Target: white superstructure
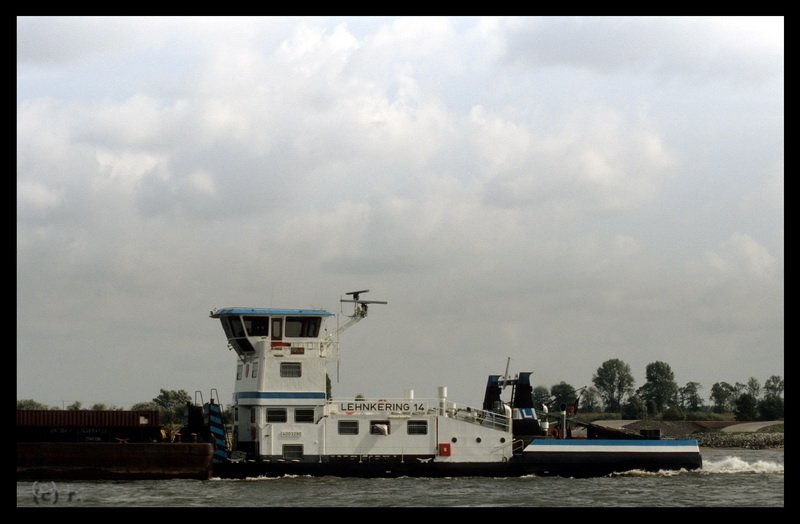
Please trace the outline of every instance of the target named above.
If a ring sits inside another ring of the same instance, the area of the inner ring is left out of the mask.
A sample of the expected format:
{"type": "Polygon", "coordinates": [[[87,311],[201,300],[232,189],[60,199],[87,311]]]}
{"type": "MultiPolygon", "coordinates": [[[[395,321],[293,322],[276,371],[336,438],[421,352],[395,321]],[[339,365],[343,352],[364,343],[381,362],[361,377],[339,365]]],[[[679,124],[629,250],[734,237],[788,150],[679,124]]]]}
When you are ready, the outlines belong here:
{"type": "Polygon", "coordinates": [[[358,462],[380,460],[391,462],[506,462],[513,456],[513,439],[510,416],[453,403],[447,399],[446,388],[439,386],[436,397],[416,399],[410,390],[402,398],[354,399],[331,398],[327,364],[336,358],[339,333],[365,316],[370,301],[359,300],[358,293],[353,293],[354,315],[333,334],[326,334],[325,321],[334,315],[324,310],[243,308],[239,307],[218,309],[211,312],[211,317],[220,319],[230,347],[238,356],[234,397],[234,450],[260,462],[358,462]]]}

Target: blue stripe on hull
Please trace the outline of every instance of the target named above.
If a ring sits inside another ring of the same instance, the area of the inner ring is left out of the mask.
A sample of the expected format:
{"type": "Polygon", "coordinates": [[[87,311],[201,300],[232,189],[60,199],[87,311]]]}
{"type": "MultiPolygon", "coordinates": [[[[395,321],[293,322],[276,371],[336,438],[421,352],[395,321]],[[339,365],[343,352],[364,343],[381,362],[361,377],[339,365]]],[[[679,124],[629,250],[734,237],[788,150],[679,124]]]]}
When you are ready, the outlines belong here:
{"type": "Polygon", "coordinates": [[[696,440],[629,440],[623,439],[615,440],[601,439],[595,440],[573,439],[533,439],[524,449],[524,454],[535,453],[546,455],[561,453],[582,456],[589,454],[609,454],[613,455],[622,454],[642,454],[647,453],[654,454],[699,453],[699,448],[696,440]]]}
{"type": "Polygon", "coordinates": [[[629,440],[625,439],[532,439],[529,445],[544,446],[643,446],[656,446],[669,447],[693,445],[697,447],[697,440],[692,439],[682,440],[645,440],[633,439],[629,440]]]}

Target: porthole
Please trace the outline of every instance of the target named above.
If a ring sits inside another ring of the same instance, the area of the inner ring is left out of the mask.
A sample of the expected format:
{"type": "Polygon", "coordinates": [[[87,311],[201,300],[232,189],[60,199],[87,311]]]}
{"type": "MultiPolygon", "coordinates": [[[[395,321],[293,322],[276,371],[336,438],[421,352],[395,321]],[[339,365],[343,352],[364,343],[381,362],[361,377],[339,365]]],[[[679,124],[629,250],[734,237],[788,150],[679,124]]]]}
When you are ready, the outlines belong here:
{"type": "Polygon", "coordinates": [[[457,438],[455,437],[454,436],[451,440],[452,443],[456,443],[457,442],[457,438]]]}
{"type": "Polygon", "coordinates": [[[476,438],[476,443],[481,443],[482,439],[479,437],[476,438]]]}
{"type": "Polygon", "coordinates": [[[505,443],[506,439],[503,437],[504,438],[500,438],[500,443],[505,443]]]}

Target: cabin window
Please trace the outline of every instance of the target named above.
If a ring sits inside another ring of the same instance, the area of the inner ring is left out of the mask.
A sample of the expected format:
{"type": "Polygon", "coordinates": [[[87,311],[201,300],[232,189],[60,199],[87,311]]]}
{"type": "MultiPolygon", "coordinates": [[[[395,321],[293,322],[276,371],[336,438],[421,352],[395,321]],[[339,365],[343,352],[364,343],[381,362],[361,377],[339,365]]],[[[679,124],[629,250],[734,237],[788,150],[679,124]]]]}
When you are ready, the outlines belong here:
{"type": "Polygon", "coordinates": [[[288,337],[297,337],[316,338],[319,332],[321,321],[321,317],[286,317],[285,334],[288,337]]]}
{"type": "Polygon", "coordinates": [[[374,420],[370,422],[370,435],[386,435],[390,434],[390,424],[388,420],[374,420]]]}
{"type": "Polygon", "coordinates": [[[270,423],[283,423],[287,422],[287,410],[284,408],[267,408],[266,412],[267,422],[270,423]]]}
{"type": "Polygon", "coordinates": [[[245,328],[249,336],[268,336],[268,327],[269,317],[262,317],[244,316],[243,319],[245,328]]]}
{"type": "Polygon", "coordinates": [[[239,353],[245,352],[249,353],[254,351],[254,349],[246,337],[244,329],[241,320],[238,316],[234,316],[230,317],[225,317],[221,318],[221,322],[230,346],[239,353]]]}
{"type": "Polygon", "coordinates": [[[272,340],[282,340],[282,318],[274,318],[272,321],[272,340]]]}
{"type": "Polygon", "coordinates": [[[235,406],[233,408],[233,415],[234,423],[237,423],[238,421],[238,414],[239,408],[235,406]]]}
{"type": "Polygon", "coordinates": [[[258,368],[259,362],[258,360],[254,360],[252,364],[252,378],[256,378],[258,373],[258,368]]]}
{"type": "Polygon", "coordinates": [[[357,435],[359,432],[359,421],[340,420],[338,423],[338,433],[341,435],[357,435]]]}
{"type": "Polygon", "coordinates": [[[256,408],[254,407],[252,408],[250,408],[250,421],[251,423],[255,423],[256,421],[256,408]]]}
{"type": "Polygon", "coordinates": [[[409,420],[407,426],[407,434],[412,435],[426,435],[428,432],[428,424],[426,420],[409,420]]]}
{"type": "Polygon", "coordinates": [[[314,423],[315,413],[314,409],[295,409],[295,422],[300,423],[314,423]]]}
{"type": "Polygon", "coordinates": [[[293,444],[284,444],[282,448],[283,452],[283,458],[286,460],[301,460],[303,457],[303,445],[293,444]]]}
{"type": "Polygon", "coordinates": [[[241,320],[238,316],[233,317],[229,317],[229,321],[231,326],[231,330],[233,338],[237,338],[246,337],[245,332],[241,320]]]}
{"type": "Polygon", "coordinates": [[[301,377],[302,373],[301,368],[301,363],[289,362],[282,362],[280,365],[280,376],[286,378],[296,378],[301,377]]]}
{"type": "Polygon", "coordinates": [[[237,366],[236,378],[237,380],[241,380],[242,378],[243,364],[242,363],[238,363],[237,366]]]}

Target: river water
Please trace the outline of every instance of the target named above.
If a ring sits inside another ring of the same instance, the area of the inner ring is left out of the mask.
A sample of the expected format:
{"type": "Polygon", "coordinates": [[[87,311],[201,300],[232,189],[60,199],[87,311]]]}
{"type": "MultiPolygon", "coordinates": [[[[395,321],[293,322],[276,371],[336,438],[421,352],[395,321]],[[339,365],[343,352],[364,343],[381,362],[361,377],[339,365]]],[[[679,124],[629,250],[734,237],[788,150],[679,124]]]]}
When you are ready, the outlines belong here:
{"type": "Polygon", "coordinates": [[[402,507],[438,508],[443,507],[568,507],[573,508],[626,507],[642,508],[665,507],[784,507],[784,450],[702,449],[704,463],[702,470],[658,473],[631,472],[602,478],[580,479],[529,476],[520,478],[436,478],[360,479],[329,477],[287,477],[274,479],[258,478],[243,480],[86,481],[56,482],[17,482],[17,507],[219,507],[329,508],[402,507]]]}

